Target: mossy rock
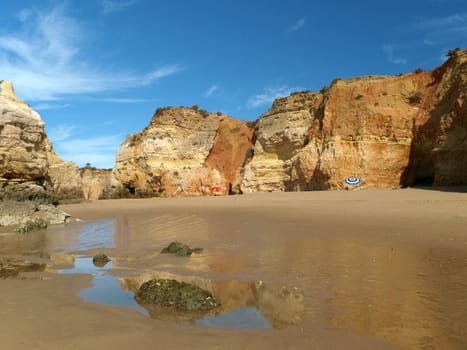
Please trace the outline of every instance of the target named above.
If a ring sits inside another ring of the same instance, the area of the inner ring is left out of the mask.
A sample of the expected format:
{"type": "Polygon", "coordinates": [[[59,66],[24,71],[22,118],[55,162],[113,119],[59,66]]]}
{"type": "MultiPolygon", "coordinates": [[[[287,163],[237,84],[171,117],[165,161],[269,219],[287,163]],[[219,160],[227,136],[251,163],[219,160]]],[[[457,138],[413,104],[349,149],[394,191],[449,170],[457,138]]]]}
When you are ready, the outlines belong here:
{"type": "Polygon", "coordinates": [[[154,304],[168,308],[174,309],[178,311],[185,312],[208,311],[216,308],[221,304],[208,292],[193,284],[165,279],[153,279],[142,284],[135,297],[138,302],[145,304],[154,304]]]}
{"type": "Polygon", "coordinates": [[[203,250],[203,248],[191,248],[187,245],[183,243],[177,242],[171,242],[168,247],[164,248],[161,252],[162,253],[175,254],[179,256],[190,256],[193,252],[196,253],[201,253],[203,250]]]}
{"type": "Polygon", "coordinates": [[[36,219],[28,220],[19,226],[15,231],[19,233],[25,233],[30,231],[46,229],[47,228],[49,223],[46,219],[42,218],[34,218],[36,219]]]}
{"type": "Polygon", "coordinates": [[[111,260],[107,255],[103,254],[98,254],[93,257],[93,264],[98,267],[103,267],[111,260]]]}

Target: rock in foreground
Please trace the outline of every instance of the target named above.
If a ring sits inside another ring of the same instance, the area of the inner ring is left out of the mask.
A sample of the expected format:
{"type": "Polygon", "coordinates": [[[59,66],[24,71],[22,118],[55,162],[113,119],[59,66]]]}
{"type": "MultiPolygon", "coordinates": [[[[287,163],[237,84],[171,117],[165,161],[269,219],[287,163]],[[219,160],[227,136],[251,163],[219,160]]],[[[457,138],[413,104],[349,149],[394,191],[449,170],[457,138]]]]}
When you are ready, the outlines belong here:
{"type": "Polygon", "coordinates": [[[183,243],[177,242],[171,242],[168,247],[164,248],[161,252],[161,253],[168,254],[174,254],[180,256],[190,256],[193,252],[196,253],[201,253],[203,250],[203,248],[191,248],[187,245],[183,243]]]}
{"type": "Polygon", "coordinates": [[[23,224],[29,221],[43,220],[50,224],[59,224],[68,223],[71,219],[70,215],[51,204],[43,203],[39,201],[28,201],[2,200],[0,203],[0,226],[9,226],[23,224]]]}
{"type": "Polygon", "coordinates": [[[164,307],[174,309],[181,312],[185,312],[208,311],[216,308],[220,305],[216,299],[208,292],[195,285],[183,282],[179,282],[175,280],[161,279],[154,279],[142,284],[136,295],[136,300],[141,303],[146,304],[155,304],[164,307]]]}
{"type": "Polygon", "coordinates": [[[94,256],[92,262],[93,260],[93,264],[98,267],[104,267],[107,263],[111,261],[111,259],[105,254],[101,253],[94,256]]]}

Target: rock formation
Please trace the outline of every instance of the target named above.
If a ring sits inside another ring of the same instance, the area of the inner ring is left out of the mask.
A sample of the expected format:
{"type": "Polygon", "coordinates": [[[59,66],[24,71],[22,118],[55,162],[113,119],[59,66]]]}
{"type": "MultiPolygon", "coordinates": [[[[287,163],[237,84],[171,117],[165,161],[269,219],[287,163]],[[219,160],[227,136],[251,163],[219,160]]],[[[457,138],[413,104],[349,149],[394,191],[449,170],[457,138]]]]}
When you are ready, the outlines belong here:
{"type": "Polygon", "coordinates": [[[213,190],[226,194],[237,190],[239,182],[241,168],[250,150],[252,133],[245,123],[230,118],[219,113],[209,113],[196,107],[190,108],[181,107],[177,108],[166,108],[157,110],[149,126],[137,135],[129,135],[120,148],[117,157],[114,171],[117,177],[129,191],[139,196],[170,195],[198,195],[211,194],[213,190]]]}
{"type": "Polygon", "coordinates": [[[0,89],[0,213],[0,225],[10,225],[20,223],[31,218],[45,218],[51,223],[67,222],[69,215],[60,211],[53,206],[48,204],[57,198],[82,197],[82,187],[78,167],[72,163],[66,162],[57,156],[45,133],[44,124],[39,115],[15,95],[12,84],[6,81],[0,81],[0,89]]]}
{"type": "Polygon", "coordinates": [[[467,114],[465,101],[467,78],[467,50],[454,50],[445,64],[431,72],[418,70],[412,73],[398,76],[370,76],[345,80],[335,79],[330,86],[318,92],[300,92],[276,100],[271,108],[253,125],[247,125],[225,116],[189,108],[168,108],[158,110],[148,127],[138,134],[129,136],[119,149],[115,174],[130,191],[141,194],[192,195],[211,194],[214,187],[219,186],[223,193],[266,191],[325,190],[349,188],[344,181],[347,177],[359,177],[362,181],[359,187],[384,188],[418,185],[467,186],[467,114]]]}
{"type": "Polygon", "coordinates": [[[313,124],[323,99],[322,94],[309,92],[294,93],[289,98],[281,98],[274,101],[273,107],[258,120],[255,130],[255,141],[252,158],[249,163],[245,165],[243,178],[241,184],[241,190],[245,192],[268,191],[283,191],[290,190],[290,175],[294,159],[307,142],[309,131],[313,124]]]}
{"type": "Polygon", "coordinates": [[[8,82],[2,81],[0,87],[0,169],[1,197],[38,196],[44,194],[44,186],[46,182],[48,169],[47,150],[48,145],[45,134],[44,125],[39,115],[16,97],[12,85],[8,82]]]}
{"type": "Polygon", "coordinates": [[[115,177],[112,169],[98,169],[90,167],[85,167],[80,169],[80,176],[82,183],[82,189],[84,197],[87,200],[109,199],[131,197],[130,193],[122,185],[115,177]]]}
{"type": "Polygon", "coordinates": [[[299,93],[275,101],[271,109],[260,118],[256,132],[255,155],[246,168],[241,188],[245,191],[278,190],[321,190],[347,188],[344,179],[354,176],[363,180],[362,187],[383,188],[418,185],[467,186],[467,108],[464,102],[467,89],[467,51],[456,50],[450,53],[450,58],[445,64],[432,72],[417,71],[413,73],[394,77],[364,77],[346,80],[335,79],[329,88],[325,88],[319,93],[299,93]]]}
{"type": "Polygon", "coordinates": [[[12,83],[2,80],[0,95],[0,187],[0,198],[25,199],[31,199],[41,197],[72,198],[83,198],[82,185],[78,168],[75,164],[64,161],[56,154],[45,132],[44,124],[38,113],[33,110],[15,95],[12,83]]]}
{"type": "Polygon", "coordinates": [[[465,101],[467,89],[467,50],[449,51],[449,58],[443,65],[431,72],[418,70],[412,73],[396,76],[369,76],[345,80],[337,79],[319,92],[300,92],[274,101],[273,106],[254,123],[241,122],[220,113],[209,113],[196,107],[173,107],[158,109],[147,127],[137,134],[128,136],[118,151],[115,168],[111,171],[88,168],[79,169],[75,164],[62,160],[54,151],[45,133],[44,124],[38,114],[15,96],[12,84],[1,81],[0,103],[0,198],[27,199],[50,197],[61,199],[83,198],[88,199],[117,198],[129,196],[184,196],[269,191],[323,190],[348,188],[344,181],[348,176],[362,179],[360,187],[383,188],[418,185],[453,186],[467,186],[467,107],[465,101]]]}

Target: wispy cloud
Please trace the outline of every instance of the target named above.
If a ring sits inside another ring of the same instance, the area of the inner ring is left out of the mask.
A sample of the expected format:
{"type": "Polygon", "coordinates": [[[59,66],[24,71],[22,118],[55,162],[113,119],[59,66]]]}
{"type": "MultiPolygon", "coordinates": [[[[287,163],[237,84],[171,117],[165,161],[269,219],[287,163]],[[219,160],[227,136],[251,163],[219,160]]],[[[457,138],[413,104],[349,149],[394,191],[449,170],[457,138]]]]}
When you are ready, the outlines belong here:
{"type": "Polygon", "coordinates": [[[419,19],[407,28],[414,32],[420,33],[423,37],[424,42],[428,42],[441,45],[456,42],[466,43],[467,38],[467,13],[458,13],[443,17],[419,19]]]}
{"type": "Polygon", "coordinates": [[[389,61],[390,62],[394,64],[405,64],[407,63],[407,59],[399,57],[396,57],[394,53],[395,48],[393,45],[385,44],[384,46],[383,44],[383,49],[386,54],[389,61]]]}
{"type": "Polygon", "coordinates": [[[70,104],[63,104],[45,103],[38,103],[40,104],[33,105],[32,108],[39,111],[42,110],[53,110],[62,109],[70,107],[70,104]]]}
{"type": "Polygon", "coordinates": [[[77,126],[66,124],[62,124],[55,127],[48,132],[48,135],[50,139],[54,142],[58,142],[63,141],[67,139],[72,135],[72,131],[77,128],[75,127],[77,126]]]}
{"type": "Polygon", "coordinates": [[[117,135],[100,136],[92,138],[72,139],[68,138],[54,143],[55,148],[62,158],[76,163],[81,166],[84,166],[87,162],[99,168],[113,168],[115,161],[115,156],[122,141],[123,141],[124,135],[117,135]]]}
{"type": "MultiPolygon", "coordinates": [[[[386,54],[389,61],[395,64],[405,64],[409,61],[400,54],[408,55],[415,50],[419,50],[430,47],[433,52],[437,47],[440,51],[445,49],[463,45],[467,40],[467,12],[450,14],[446,16],[430,17],[420,17],[409,23],[397,28],[399,35],[403,35],[406,40],[403,42],[386,44],[381,47],[386,54]]],[[[429,60],[438,62],[438,53],[436,53],[437,57],[429,60]]],[[[444,61],[445,57],[441,60],[444,61]]]]}
{"type": "Polygon", "coordinates": [[[169,65],[161,67],[145,75],[142,80],[142,84],[149,84],[153,82],[155,80],[157,80],[164,77],[172,75],[184,70],[184,67],[174,64],[176,65],[169,65]]]}
{"type": "Polygon", "coordinates": [[[135,0],[128,0],[124,1],[112,0],[102,0],[100,1],[102,8],[103,15],[104,14],[108,14],[110,13],[122,11],[134,5],[139,1],[135,0]]]}
{"type": "Polygon", "coordinates": [[[14,82],[17,93],[23,99],[33,101],[47,101],[60,99],[64,96],[113,91],[126,89],[150,84],[157,80],[180,72],[184,68],[174,64],[161,67],[147,73],[137,74],[126,71],[112,71],[104,70],[79,55],[84,41],[84,30],[80,23],[66,14],[63,5],[46,12],[31,10],[18,14],[19,19],[27,19],[27,21],[19,21],[22,25],[20,30],[14,33],[0,34],[0,66],[2,70],[2,77],[14,82]]]}
{"type": "Polygon", "coordinates": [[[298,30],[302,28],[306,24],[306,20],[305,18],[301,18],[291,26],[289,27],[287,31],[289,32],[293,32],[298,30]]]}
{"type": "Polygon", "coordinates": [[[263,106],[272,104],[273,101],[278,98],[290,95],[292,92],[297,91],[303,90],[303,88],[297,87],[288,87],[286,84],[281,86],[271,87],[267,88],[261,93],[253,96],[248,99],[247,104],[247,108],[255,108],[263,106]]]}
{"type": "Polygon", "coordinates": [[[217,85],[213,85],[207,90],[206,91],[203,95],[205,96],[203,97],[210,97],[216,93],[218,90],[219,92],[220,87],[217,85]]]}
{"type": "MultiPolygon", "coordinates": [[[[125,136],[120,134],[82,138],[76,137],[75,133],[79,128],[74,125],[64,123],[57,126],[48,131],[48,135],[53,144],[56,151],[62,158],[75,163],[83,167],[87,162],[99,168],[112,168],[115,163],[115,158],[118,150],[125,136]]],[[[103,127],[113,124],[112,120],[96,124],[93,127],[103,127]]]]}
{"type": "Polygon", "coordinates": [[[104,98],[100,100],[100,101],[112,103],[132,104],[137,103],[141,103],[149,101],[144,99],[128,98],[104,98]]]}
{"type": "Polygon", "coordinates": [[[422,31],[431,30],[435,30],[442,29],[440,30],[451,29],[458,29],[467,26],[467,13],[459,13],[443,17],[426,18],[422,18],[418,19],[413,23],[407,26],[408,29],[419,30],[424,30],[422,31]]]}

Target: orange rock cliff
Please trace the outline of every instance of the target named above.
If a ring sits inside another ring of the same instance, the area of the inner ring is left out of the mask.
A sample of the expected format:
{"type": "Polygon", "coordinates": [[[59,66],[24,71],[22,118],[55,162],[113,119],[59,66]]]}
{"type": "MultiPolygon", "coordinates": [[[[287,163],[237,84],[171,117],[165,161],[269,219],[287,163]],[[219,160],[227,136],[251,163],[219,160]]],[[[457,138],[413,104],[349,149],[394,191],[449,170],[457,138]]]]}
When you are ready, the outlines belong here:
{"type": "Polygon", "coordinates": [[[467,90],[467,50],[450,51],[449,59],[441,66],[433,71],[420,71],[398,76],[370,76],[345,80],[335,79],[329,87],[317,92],[300,92],[274,101],[273,106],[254,123],[243,123],[225,116],[189,108],[165,108],[157,111],[148,127],[136,135],[130,135],[120,148],[115,169],[116,177],[133,192],[142,194],[191,195],[210,194],[213,186],[221,186],[225,193],[269,191],[326,190],[346,188],[345,179],[352,176],[362,179],[360,187],[379,188],[420,185],[453,186],[467,186],[467,108],[464,102],[467,90]]]}
{"type": "Polygon", "coordinates": [[[22,198],[44,192],[52,192],[56,198],[111,198],[125,196],[184,196],[238,193],[269,191],[332,190],[347,188],[344,179],[353,176],[362,179],[360,187],[379,188],[420,185],[451,186],[467,186],[467,108],[465,102],[467,87],[467,50],[453,50],[444,64],[432,71],[419,71],[398,76],[369,76],[345,80],[335,79],[330,86],[318,92],[299,92],[275,101],[270,109],[255,122],[242,122],[220,113],[212,113],[193,107],[171,107],[158,109],[147,127],[137,134],[128,136],[118,151],[115,168],[111,171],[82,169],[57,157],[46,135],[41,117],[14,94],[12,85],[3,80],[0,96],[0,198],[15,194],[22,198]]]}

